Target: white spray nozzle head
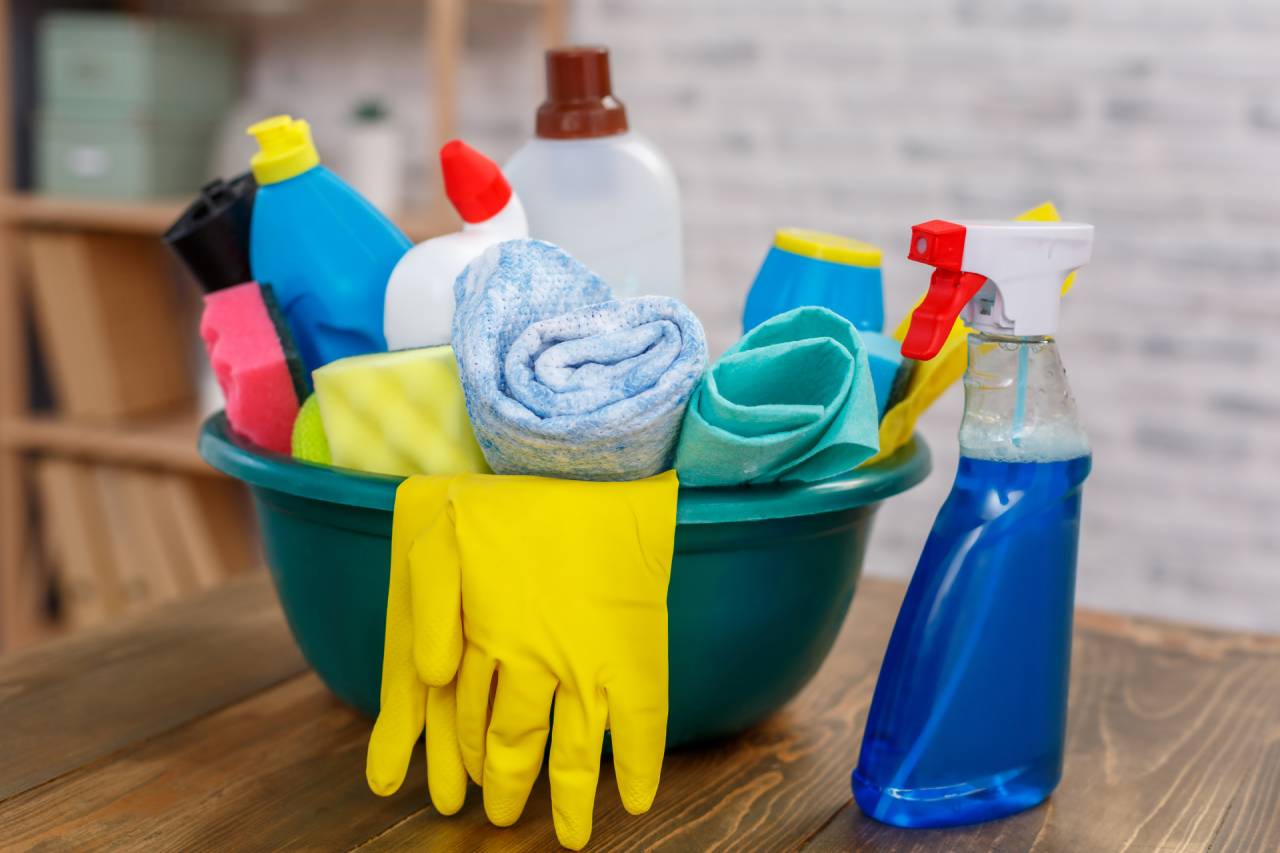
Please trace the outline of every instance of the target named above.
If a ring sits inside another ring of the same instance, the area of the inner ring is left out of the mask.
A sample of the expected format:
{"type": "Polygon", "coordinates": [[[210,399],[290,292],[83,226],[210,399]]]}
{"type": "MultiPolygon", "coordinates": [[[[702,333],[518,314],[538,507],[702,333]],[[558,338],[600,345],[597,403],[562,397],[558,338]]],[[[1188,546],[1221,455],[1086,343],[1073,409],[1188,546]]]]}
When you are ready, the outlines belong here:
{"type": "Polygon", "coordinates": [[[932,358],[958,315],[977,330],[1013,336],[1046,336],[1056,333],[1062,283],[1069,274],[1090,261],[1094,229],[1089,224],[1058,222],[970,221],[953,222],[934,220],[913,227],[909,258],[936,267],[928,295],[914,313],[902,352],[912,358],[932,358]]]}

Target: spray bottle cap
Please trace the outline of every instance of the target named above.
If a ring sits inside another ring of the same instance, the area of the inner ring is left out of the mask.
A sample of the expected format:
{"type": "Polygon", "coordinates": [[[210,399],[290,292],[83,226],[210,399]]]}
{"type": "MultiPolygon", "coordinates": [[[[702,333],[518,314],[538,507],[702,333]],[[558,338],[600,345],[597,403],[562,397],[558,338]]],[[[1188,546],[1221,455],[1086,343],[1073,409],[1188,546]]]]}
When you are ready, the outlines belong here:
{"type": "Polygon", "coordinates": [[[462,219],[468,223],[474,224],[488,220],[501,211],[511,198],[512,190],[497,164],[460,140],[454,139],[445,143],[440,150],[440,159],[446,194],[462,219]]]}
{"type": "Polygon", "coordinates": [[[628,129],[625,107],[612,94],[608,48],[596,46],[577,46],[553,49],[546,51],[546,99],[539,107],[536,118],[536,136],[541,138],[564,139],[596,138],[625,133],[628,129]]]}
{"type": "Polygon", "coordinates": [[[980,221],[958,222],[934,220],[913,226],[909,259],[935,266],[928,293],[913,313],[901,350],[905,357],[927,361],[938,353],[959,315],[976,330],[1012,336],[1049,336],[1056,332],[1062,283],[1069,274],[1090,261],[1094,226],[1079,223],[980,221]]]}
{"type": "Polygon", "coordinates": [[[260,150],[251,157],[251,165],[254,176],[260,185],[279,183],[309,170],[321,163],[313,141],[309,124],[304,120],[296,120],[288,115],[278,115],[251,125],[245,132],[257,140],[260,150]]]}

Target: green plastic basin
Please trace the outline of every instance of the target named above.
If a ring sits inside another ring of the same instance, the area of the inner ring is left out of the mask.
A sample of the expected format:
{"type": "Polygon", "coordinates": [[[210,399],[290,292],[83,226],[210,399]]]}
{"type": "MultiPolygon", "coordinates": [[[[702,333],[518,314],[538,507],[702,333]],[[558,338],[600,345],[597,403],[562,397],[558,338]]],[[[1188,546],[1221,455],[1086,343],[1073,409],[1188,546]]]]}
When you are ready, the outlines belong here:
{"type": "MultiPolygon", "coordinates": [[[[681,489],[668,605],[670,657],[669,744],[676,745],[736,733],[757,723],[787,702],[811,679],[830,650],[853,598],[878,502],[920,483],[930,469],[928,449],[919,436],[888,459],[847,475],[811,485],[714,489],[681,489]]],[[[203,424],[199,452],[213,467],[250,485],[261,528],[267,563],[290,628],[305,658],[335,695],[372,717],[378,708],[396,478],[303,463],[261,449],[232,435],[221,413],[203,424]]]]}

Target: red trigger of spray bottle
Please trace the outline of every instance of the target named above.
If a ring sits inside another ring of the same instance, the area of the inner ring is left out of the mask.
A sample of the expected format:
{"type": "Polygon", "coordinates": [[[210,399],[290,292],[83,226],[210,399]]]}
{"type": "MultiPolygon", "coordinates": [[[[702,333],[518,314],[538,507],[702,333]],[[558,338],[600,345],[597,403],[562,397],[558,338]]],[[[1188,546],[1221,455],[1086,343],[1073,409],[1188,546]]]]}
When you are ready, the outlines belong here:
{"type": "Polygon", "coordinates": [[[950,333],[956,320],[970,299],[981,289],[987,279],[981,274],[966,272],[962,269],[966,231],[965,226],[942,220],[933,220],[913,226],[908,259],[935,266],[927,294],[913,312],[901,350],[905,357],[926,361],[937,355],[950,333]]]}

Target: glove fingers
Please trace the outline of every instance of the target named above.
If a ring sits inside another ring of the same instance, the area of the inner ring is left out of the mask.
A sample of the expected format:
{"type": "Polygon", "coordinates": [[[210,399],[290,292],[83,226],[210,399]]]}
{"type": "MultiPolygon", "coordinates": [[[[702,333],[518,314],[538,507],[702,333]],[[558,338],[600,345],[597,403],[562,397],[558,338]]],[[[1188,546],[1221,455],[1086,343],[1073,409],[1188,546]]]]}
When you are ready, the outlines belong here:
{"type": "Polygon", "coordinates": [[[472,646],[467,646],[463,656],[457,683],[457,730],[462,759],[468,775],[477,784],[482,784],[485,754],[485,736],[488,728],[491,690],[495,665],[494,660],[472,646]]]}
{"type": "Polygon", "coordinates": [[[607,712],[603,697],[591,696],[590,704],[566,690],[562,684],[556,693],[549,772],[554,824],[559,842],[568,849],[578,850],[585,846],[591,835],[593,812],[607,712]]]}
{"type": "Polygon", "coordinates": [[[413,654],[419,676],[423,682],[435,686],[446,685],[456,678],[463,645],[459,557],[452,515],[446,505],[412,545],[408,556],[414,629],[413,640],[413,654]]]}
{"type": "Polygon", "coordinates": [[[380,796],[389,796],[399,789],[404,780],[414,747],[422,733],[426,702],[426,687],[420,684],[408,685],[396,690],[388,690],[386,669],[384,665],[384,680],[381,709],[369,741],[366,764],[366,778],[371,791],[380,796]]]}
{"type": "Polygon", "coordinates": [[[657,792],[665,750],[668,706],[665,675],[660,689],[631,693],[616,688],[608,692],[610,728],[613,748],[614,766],[620,797],[625,808],[630,814],[637,815],[648,811],[657,792]]]}
{"type": "Polygon", "coordinates": [[[413,660],[413,640],[414,632],[409,571],[409,550],[424,526],[438,512],[444,496],[443,485],[437,478],[415,477],[406,480],[397,488],[393,521],[391,560],[385,624],[384,651],[380,692],[380,712],[369,741],[365,774],[371,790],[383,797],[392,794],[401,786],[415,745],[422,733],[426,707],[426,689],[419,679],[413,660]]]}
{"type": "Polygon", "coordinates": [[[465,800],[467,785],[467,776],[462,760],[457,733],[456,694],[455,683],[446,686],[429,688],[427,692],[426,745],[428,788],[434,808],[442,815],[451,815],[459,811],[465,800]]]}
{"type": "Polygon", "coordinates": [[[542,765],[550,723],[550,713],[557,682],[550,674],[540,670],[524,671],[500,663],[492,714],[487,732],[483,774],[485,811],[491,822],[498,826],[510,826],[520,817],[542,765]]]}

